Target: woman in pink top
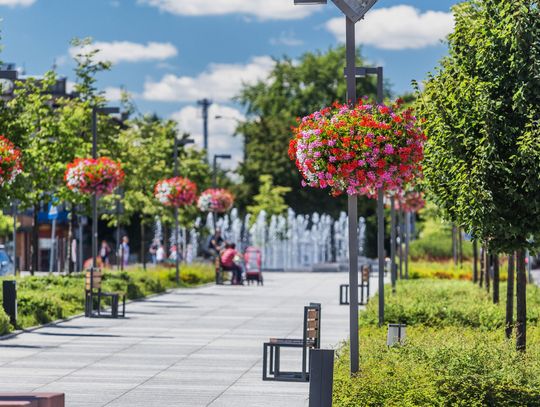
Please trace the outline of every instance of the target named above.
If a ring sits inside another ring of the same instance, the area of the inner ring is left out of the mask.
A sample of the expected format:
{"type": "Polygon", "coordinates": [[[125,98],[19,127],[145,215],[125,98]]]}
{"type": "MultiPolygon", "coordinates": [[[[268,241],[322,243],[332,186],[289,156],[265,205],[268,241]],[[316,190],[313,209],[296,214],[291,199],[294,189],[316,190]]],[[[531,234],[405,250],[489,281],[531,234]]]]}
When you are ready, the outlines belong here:
{"type": "Polygon", "coordinates": [[[243,284],[242,277],[242,268],[234,262],[234,257],[240,254],[235,250],[235,243],[229,243],[225,245],[225,250],[221,254],[221,264],[223,269],[229,271],[233,271],[233,279],[232,284],[243,284]]]}

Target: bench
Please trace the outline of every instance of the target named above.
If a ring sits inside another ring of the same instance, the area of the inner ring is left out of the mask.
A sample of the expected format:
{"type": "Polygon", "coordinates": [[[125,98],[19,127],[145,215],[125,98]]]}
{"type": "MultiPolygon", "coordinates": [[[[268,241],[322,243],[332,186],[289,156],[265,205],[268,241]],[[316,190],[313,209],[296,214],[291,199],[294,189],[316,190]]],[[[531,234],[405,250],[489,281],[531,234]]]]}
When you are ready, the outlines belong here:
{"type": "Polygon", "coordinates": [[[312,303],[304,307],[303,338],[299,339],[289,338],[270,338],[269,341],[263,344],[263,381],[270,381],[309,382],[309,365],[308,367],[309,356],[308,352],[312,349],[320,349],[320,332],[321,304],[312,303]],[[280,356],[281,348],[300,348],[302,351],[302,371],[282,371],[280,365],[280,356]]]}
{"type": "MultiPolygon", "coordinates": [[[[361,277],[361,281],[358,287],[360,296],[359,301],[359,305],[366,305],[369,300],[370,296],[370,275],[372,271],[372,265],[363,265],[361,269],[362,270],[361,277]],[[366,290],[366,296],[363,295],[366,290]]],[[[339,291],[339,305],[350,305],[349,294],[349,284],[341,284],[339,291]]]]}
{"type": "Polygon", "coordinates": [[[102,291],[102,284],[103,274],[100,269],[93,270],[95,271],[90,270],[86,272],[85,290],[85,317],[102,317],[119,318],[119,307],[120,297],[122,300],[122,312],[121,316],[125,318],[125,294],[120,292],[111,293],[102,291]],[[109,314],[103,314],[101,310],[101,302],[103,298],[111,298],[111,309],[109,314]],[[95,312],[94,299],[97,299],[97,312],[95,312]]]}
{"type": "Polygon", "coordinates": [[[231,285],[232,283],[233,276],[232,271],[228,270],[224,270],[223,267],[221,260],[221,256],[219,255],[218,255],[215,260],[216,285],[223,285],[227,280],[231,285]]]}
{"type": "Polygon", "coordinates": [[[65,397],[64,393],[0,393],[0,406],[7,407],[25,406],[30,407],[65,407],[65,397]]]}

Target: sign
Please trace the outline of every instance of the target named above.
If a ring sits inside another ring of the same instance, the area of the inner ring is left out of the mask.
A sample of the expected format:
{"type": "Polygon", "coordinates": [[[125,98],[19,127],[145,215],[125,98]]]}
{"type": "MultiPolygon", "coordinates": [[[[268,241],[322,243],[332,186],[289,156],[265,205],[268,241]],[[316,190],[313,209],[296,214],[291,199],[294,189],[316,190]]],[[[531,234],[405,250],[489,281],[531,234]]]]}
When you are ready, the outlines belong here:
{"type": "Polygon", "coordinates": [[[54,205],[49,204],[49,208],[47,216],[49,220],[57,220],[59,212],[58,211],[58,207],[54,205]]]}

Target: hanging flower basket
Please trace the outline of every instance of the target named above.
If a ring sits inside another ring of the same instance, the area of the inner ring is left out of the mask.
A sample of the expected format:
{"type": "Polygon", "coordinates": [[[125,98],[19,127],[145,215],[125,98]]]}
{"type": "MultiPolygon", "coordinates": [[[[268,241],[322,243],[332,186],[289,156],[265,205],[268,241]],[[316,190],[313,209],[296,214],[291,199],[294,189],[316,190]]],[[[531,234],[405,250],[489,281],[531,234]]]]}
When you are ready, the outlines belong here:
{"type": "Polygon", "coordinates": [[[228,190],[224,189],[206,189],[200,196],[198,202],[198,206],[201,211],[206,212],[222,213],[226,212],[232,208],[234,201],[234,197],[228,190]]]}
{"type": "Polygon", "coordinates": [[[91,194],[104,195],[112,193],[123,181],[125,175],[121,167],[121,164],[106,157],[101,157],[96,159],[88,158],[78,158],[67,166],[64,178],[68,188],[77,193],[82,194],[91,194]]]}
{"type": "Polygon", "coordinates": [[[21,154],[20,150],[16,148],[12,142],[3,136],[0,135],[0,187],[13,182],[17,175],[22,172],[21,154]]]}
{"type": "Polygon", "coordinates": [[[197,195],[197,187],[195,183],[186,178],[178,177],[162,180],[156,184],[154,193],[159,202],[166,206],[175,207],[180,207],[190,205],[196,201],[197,195]]]}
{"type": "Polygon", "coordinates": [[[350,195],[360,194],[375,197],[378,189],[382,188],[386,191],[398,190],[406,183],[421,175],[422,168],[420,163],[423,158],[423,145],[426,138],[411,111],[401,109],[399,100],[392,106],[361,103],[353,107],[336,103],[331,107],[325,108],[301,119],[298,126],[293,129],[294,137],[290,142],[289,155],[295,162],[303,178],[302,185],[320,188],[329,188],[332,195],[337,196],[346,193],[350,195]]]}
{"type": "Polygon", "coordinates": [[[415,191],[411,191],[406,193],[398,199],[396,201],[396,205],[398,205],[398,210],[400,206],[405,212],[416,213],[425,207],[426,202],[425,201],[422,193],[415,191]]]}

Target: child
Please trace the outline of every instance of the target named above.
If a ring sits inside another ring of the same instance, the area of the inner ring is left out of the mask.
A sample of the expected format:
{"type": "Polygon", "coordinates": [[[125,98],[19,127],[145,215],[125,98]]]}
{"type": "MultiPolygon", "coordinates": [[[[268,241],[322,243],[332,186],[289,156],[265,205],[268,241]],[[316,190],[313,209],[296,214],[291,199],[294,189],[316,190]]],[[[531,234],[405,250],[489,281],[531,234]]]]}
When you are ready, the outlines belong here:
{"type": "Polygon", "coordinates": [[[242,268],[237,264],[234,261],[235,256],[239,256],[239,253],[235,249],[235,243],[228,243],[225,246],[225,250],[221,254],[221,263],[224,270],[233,271],[233,277],[232,284],[236,284],[243,285],[242,276],[242,268]]]}

